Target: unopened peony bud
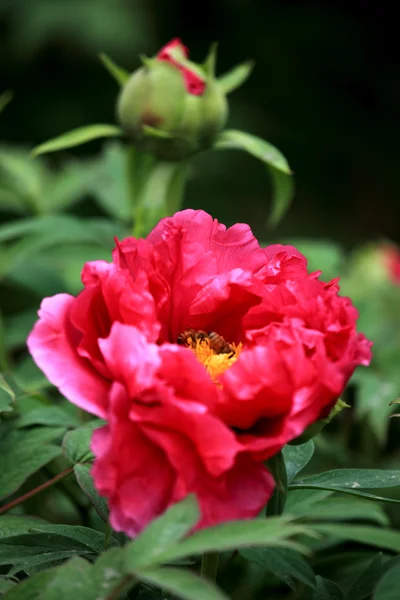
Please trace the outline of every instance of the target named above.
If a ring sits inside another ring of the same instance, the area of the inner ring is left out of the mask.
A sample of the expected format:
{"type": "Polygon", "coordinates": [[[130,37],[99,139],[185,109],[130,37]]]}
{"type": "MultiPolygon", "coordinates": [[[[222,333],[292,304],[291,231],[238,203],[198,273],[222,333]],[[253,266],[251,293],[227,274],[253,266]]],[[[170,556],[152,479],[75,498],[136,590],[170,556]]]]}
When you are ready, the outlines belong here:
{"type": "Polygon", "coordinates": [[[174,40],[162,49],[154,59],[144,59],[143,66],[133,73],[122,90],[118,104],[118,117],[122,126],[134,144],[139,150],[165,160],[179,160],[199,151],[211,147],[216,136],[225,125],[228,112],[226,97],[214,77],[198,65],[190,62],[187,58],[187,50],[179,40],[174,40]]]}

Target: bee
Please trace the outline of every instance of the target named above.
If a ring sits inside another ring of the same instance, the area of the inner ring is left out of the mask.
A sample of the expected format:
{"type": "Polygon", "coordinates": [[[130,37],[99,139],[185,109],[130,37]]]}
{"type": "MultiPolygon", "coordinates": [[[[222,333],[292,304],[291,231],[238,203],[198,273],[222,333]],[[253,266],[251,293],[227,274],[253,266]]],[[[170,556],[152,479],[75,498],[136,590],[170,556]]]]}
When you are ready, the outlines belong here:
{"type": "Polygon", "coordinates": [[[189,338],[192,342],[201,341],[209,338],[208,334],[205,331],[192,329],[187,329],[180,334],[177,339],[177,343],[180,344],[190,346],[189,338]]]}
{"type": "Polygon", "coordinates": [[[226,354],[233,355],[234,351],[233,347],[227,342],[225,340],[222,336],[217,333],[213,331],[214,332],[209,332],[208,337],[210,348],[217,354],[226,354]]]}

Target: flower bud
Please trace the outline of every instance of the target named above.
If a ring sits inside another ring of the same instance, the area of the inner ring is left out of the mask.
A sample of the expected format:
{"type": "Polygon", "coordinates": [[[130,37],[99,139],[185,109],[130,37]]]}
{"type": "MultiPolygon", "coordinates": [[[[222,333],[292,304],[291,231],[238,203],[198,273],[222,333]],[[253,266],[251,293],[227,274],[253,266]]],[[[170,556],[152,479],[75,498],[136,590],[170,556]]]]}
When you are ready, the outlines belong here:
{"type": "Polygon", "coordinates": [[[226,98],[215,78],[206,73],[203,68],[187,60],[187,50],[178,40],[174,40],[159,52],[155,58],[143,60],[143,66],[133,73],[123,88],[118,103],[118,118],[123,128],[138,149],[163,160],[179,160],[197,152],[211,147],[216,136],[226,124],[228,109],[226,98]]]}

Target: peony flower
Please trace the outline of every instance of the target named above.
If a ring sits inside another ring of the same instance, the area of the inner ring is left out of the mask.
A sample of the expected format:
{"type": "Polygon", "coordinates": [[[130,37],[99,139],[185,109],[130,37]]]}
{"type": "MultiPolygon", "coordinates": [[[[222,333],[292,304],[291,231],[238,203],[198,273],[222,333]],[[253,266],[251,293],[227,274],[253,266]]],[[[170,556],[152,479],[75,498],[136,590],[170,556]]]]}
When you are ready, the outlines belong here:
{"type": "Polygon", "coordinates": [[[62,294],[44,300],[36,324],[27,342],[34,360],[54,385],[72,402],[107,421],[107,425],[94,432],[92,448],[96,457],[93,472],[96,488],[108,499],[112,527],[133,536],[174,502],[195,491],[203,514],[199,527],[227,520],[254,517],[265,506],[273,490],[273,479],[262,463],[317,420],[327,416],[357,365],[369,365],[371,343],[356,330],[357,312],[348,298],[339,297],[337,282],[321,283],[318,273],[308,274],[306,259],[294,247],[277,245],[261,248],[247,225],[239,224],[227,229],[202,211],[185,210],[161,221],[145,240],[129,238],[117,243],[112,262],[96,261],[85,265],[82,276],[84,288],[76,298],[62,294]]]}

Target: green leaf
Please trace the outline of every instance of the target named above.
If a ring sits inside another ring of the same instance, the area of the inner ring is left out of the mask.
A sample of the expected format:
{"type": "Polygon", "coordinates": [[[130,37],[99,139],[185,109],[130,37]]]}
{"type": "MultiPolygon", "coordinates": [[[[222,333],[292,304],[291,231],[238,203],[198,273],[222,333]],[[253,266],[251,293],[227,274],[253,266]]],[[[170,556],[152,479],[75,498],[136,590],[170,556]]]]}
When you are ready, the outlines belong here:
{"type": "Polygon", "coordinates": [[[266,548],[253,548],[249,549],[244,549],[240,550],[240,554],[248,560],[255,563],[262,569],[272,573],[287,584],[291,589],[296,589],[296,581],[299,581],[310,587],[314,588],[316,584],[315,581],[315,575],[306,560],[297,552],[287,548],[276,548],[272,549],[266,548]]]}
{"type": "Polygon", "coordinates": [[[349,540],[363,544],[374,546],[400,553],[400,532],[393,530],[368,526],[359,525],[323,524],[313,525],[314,530],[325,535],[332,536],[342,540],[349,540]]]}
{"type": "Polygon", "coordinates": [[[223,592],[207,581],[188,571],[175,568],[168,568],[158,567],[160,568],[145,570],[141,575],[141,579],[146,582],[159,587],[166,591],[170,592],[183,600],[230,600],[223,592]]]}
{"type": "Polygon", "coordinates": [[[268,222],[270,226],[275,226],[281,219],[288,208],[292,199],[294,190],[290,167],[282,153],[272,145],[265,141],[253,135],[237,130],[225,130],[218,136],[214,146],[215,149],[237,149],[246,151],[266,164],[269,169],[272,180],[273,194],[273,204],[270,216],[268,222]]]}
{"type": "Polygon", "coordinates": [[[193,555],[200,555],[205,552],[229,550],[255,546],[268,547],[289,547],[303,551],[305,548],[294,542],[289,538],[301,534],[310,535],[310,529],[302,525],[297,524],[284,517],[273,517],[268,519],[257,519],[250,521],[234,521],[214,526],[197,532],[179,544],[174,545],[159,556],[159,561],[165,562],[187,557],[193,555]]]}
{"type": "Polygon", "coordinates": [[[7,105],[12,99],[13,95],[13,92],[9,90],[6,91],[1,93],[0,96],[0,113],[2,112],[7,105]]]}
{"type": "Polygon", "coordinates": [[[94,589],[97,592],[96,599],[104,598],[108,600],[118,596],[111,594],[117,589],[122,593],[125,589],[129,589],[133,583],[133,577],[128,574],[125,568],[125,549],[117,548],[112,548],[100,556],[93,565],[92,576],[94,589]]]}
{"type": "Polygon", "coordinates": [[[107,70],[110,74],[116,81],[118,83],[122,86],[127,82],[131,74],[126,70],[120,67],[108,56],[104,53],[100,53],[99,57],[102,63],[107,70]]]}
{"type": "Polygon", "coordinates": [[[398,600],[399,594],[400,568],[400,564],[398,564],[388,571],[381,580],[376,587],[374,596],[374,600],[398,600]]]}
{"type": "Polygon", "coordinates": [[[290,484],[298,473],[306,466],[313,456],[315,448],[313,440],[310,440],[304,444],[294,446],[288,445],[285,446],[282,451],[286,466],[288,482],[290,484]]]}
{"type": "Polygon", "coordinates": [[[44,428],[36,428],[31,431],[11,431],[1,439],[0,444],[1,467],[0,472],[0,498],[6,498],[18,489],[27,478],[53,459],[61,454],[61,448],[48,443],[49,441],[59,437],[66,431],[62,428],[42,427],[44,428]]]}
{"type": "Polygon", "coordinates": [[[42,600],[42,595],[43,589],[48,582],[52,579],[53,575],[52,571],[46,571],[37,574],[23,581],[7,593],[6,600],[42,600]]]}
{"type": "Polygon", "coordinates": [[[42,406],[44,407],[37,408],[25,413],[24,415],[19,418],[16,424],[17,428],[29,427],[35,425],[59,426],[72,428],[73,427],[77,427],[79,423],[78,419],[68,412],[57,406],[42,406]]]}
{"type": "Polygon", "coordinates": [[[216,65],[217,57],[218,43],[214,42],[211,45],[206,58],[203,63],[203,69],[206,74],[209,78],[215,78],[216,65]]]}
{"type": "Polygon", "coordinates": [[[78,483],[83,492],[90,500],[97,512],[104,522],[108,522],[108,508],[106,500],[100,496],[94,486],[93,480],[90,471],[90,467],[82,464],[76,464],[74,467],[74,472],[78,483]]]}
{"type": "Polygon", "coordinates": [[[254,67],[254,61],[247,61],[243,63],[234,67],[229,71],[218,78],[218,83],[220,87],[225,94],[228,94],[236,89],[242,85],[249,77],[254,67]]]}
{"type": "Polygon", "coordinates": [[[385,488],[395,487],[400,485],[400,470],[358,469],[337,469],[293,481],[290,487],[292,489],[302,488],[327,489],[337,491],[348,491],[357,492],[364,489],[385,488]]]}
{"type": "Polygon", "coordinates": [[[302,516],[310,521],[341,521],[354,520],[373,521],[380,525],[385,526],[389,525],[389,520],[386,514],[380,505],[369,501],[356,498],[348,498],[333,497],[324,500],[315,504],[303,507],[299,507],[294,511],[288,510],[288,513],[297,517],[302,516]]]}
{"type": "MultiPolygon", "coordinates": [[[[41,533],[60,536],[73,540],[73,547],[82,546],[87,551],[92,551],[96,553],[101,553],[104,549],[105,534],[90,528],[81,526],[47,524],[43,525],[37,525],[31,530],[33,534],[41,534],[41,533]]],[[[69,549],[60,544],[59,549],[69,549]]],[[[111,537],[111,543],[116,544],[115,540],[111,537]]]]}
{"type": "Polygon", "coordinates": [[[74,598],[81,600],[94,600],[95,596],[92,588],[91,573],[91,565],[85,560],[79,557],[74,557],[60,568],[56,569],[50,582],[44,586],[42,596],[43,600],[70,600],[74,598]]]}
{"type": "Polygon", "coordinates": [[[108,124],[93,124],[76,129],[61,135],[38,146],[32,151],[32,156],[37,156],[43,154],[62,150],[78,146],[96,139],[108,137],[118,137],[123,135],[123,131],[117,126],[108,124]]]}
{"type": "Polygon", "coordinates": [[[197,501],[195,496],[192,494],[187,496],[184,500],[170,507],[162,516],[155,520],[132,542],[127,547],[127,565],[132,569],[141,568],[154,565],[159,563],[158,556],[185,536],[196,524],[200,518],[200,514],[197,501]]]}
{"type": "Polygon", "coordinates": [[[94,459],[94,456],[90,449],[90,444],[92,436],[94,430],[104,425],[103,421],[99,419],[95,419],[84,426],[69,432],[64,437],[62,447],[64,455],[73,463],[88,462],[94,459]]]}
{"type": "Polygon", "coordinates": [[[31,528],[39,526],[47,522],[38,517],[25,516],[13,515],[2,515],[0,518],[0,538],[10,537],[14,535],[18,535],[29,532],[31,528]]]}
{"type": "Polygon", "coordinates": [[[12,389],[6,381],[0,372],[0,413],[5,412],[11,412],[14,408],[13,403],[15,403],[15,395],[12,389]]]}
{"type": "Polygon", "coordinates": [[[12,588],[16,585],[16,582],[12,580],[3,578],[4,577],[0,576],[0,595],[3,595],[12,588]]]}
{"type": "Polygon", "coordinates": [[[344,594],[338,585],[334,582],[323,578],[317,575],[316,582],[317,582],[316,589],[313,596],[313,600],[344,600],[344,594]]]}
{"type": "Polygon", "coordinates": [[[351,600],[355,599],[360,600],[364,600],[370,597],[373,591],[373,590],[382,574],[383,566],[382,553],[379,553],[369,562],[349,588],[346,595],[347,600],[351,600]]]}

